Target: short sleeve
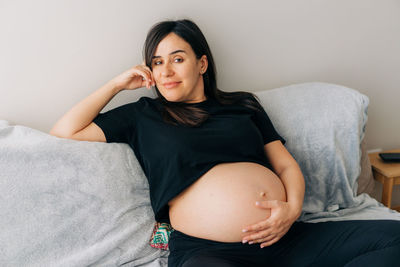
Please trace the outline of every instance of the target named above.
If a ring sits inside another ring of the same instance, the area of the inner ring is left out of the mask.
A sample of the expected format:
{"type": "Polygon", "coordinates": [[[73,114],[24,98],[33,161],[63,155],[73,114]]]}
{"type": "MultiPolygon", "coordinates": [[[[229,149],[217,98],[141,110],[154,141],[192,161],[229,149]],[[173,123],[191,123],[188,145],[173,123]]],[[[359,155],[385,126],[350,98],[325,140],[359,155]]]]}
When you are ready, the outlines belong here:
{"type": "Polygon", "coordinates": [[[254,113],[253,118],[254,122],[259,129],[262,135],[263,139],[263,143],[265,144],[269,143],[273,141],[279,140],[284,144],[286,143],[285,139],[281,137],[275,129],[270,119],[265,110],[264,110],[261,105],[261,110],[254,110],[254,113]]]}
{"type": "Polygon", "coordinates": [[[108,143],[114,142],[125,143],[129,143],[134,134],[135,124],[136,118],[135,120],[136,111],[135,113],[134,103],[130,103],[116,108],[108,111],[104,113],[101,113],[92,121],[101,128],[105,136],[108,143]]]}

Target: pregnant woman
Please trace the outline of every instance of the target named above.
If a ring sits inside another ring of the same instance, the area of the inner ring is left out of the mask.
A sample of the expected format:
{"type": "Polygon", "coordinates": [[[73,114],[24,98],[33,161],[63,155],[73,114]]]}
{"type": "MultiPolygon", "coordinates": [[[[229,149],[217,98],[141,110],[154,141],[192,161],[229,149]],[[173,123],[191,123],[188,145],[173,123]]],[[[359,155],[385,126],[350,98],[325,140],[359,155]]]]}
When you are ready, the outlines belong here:
{"type": "Polygon", "coordinates": [[[132,148],[149,181],[151,202],[156,221],[171,224],[174,229],[169,240],[169,266],[392,266],[400,253],[400,223],[396,221],[350,221],[315,223],[295,222],[301,213],[305,187],[303,177],[298,165],[284,146],[285,140],[278,134],[268,116],[254,95],[248,92],[224,92],[217,89],[215,64],[204,35],[191,20],[162,21],[153,26],[146,38],[144,49],[144,63],[131,68],[113,79],[76,105],[57,122],[51,131],[54,136],[79,140],[106,142],[125,142],[132,148]],[[154,88],[157,98],[142,97],[136,102],[127,104],[104,113],[99,112],[121,90],[133,90],[141,87],[154,88]]]}

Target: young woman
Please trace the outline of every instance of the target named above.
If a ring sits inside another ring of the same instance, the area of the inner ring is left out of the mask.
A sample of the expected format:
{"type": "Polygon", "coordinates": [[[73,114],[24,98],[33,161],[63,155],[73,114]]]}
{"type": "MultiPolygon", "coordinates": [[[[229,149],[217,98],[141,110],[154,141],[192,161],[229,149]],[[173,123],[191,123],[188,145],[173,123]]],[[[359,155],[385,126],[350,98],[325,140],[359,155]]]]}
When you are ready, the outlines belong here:
{"type": "Polygon", "coordinates": [[[169,266],[356,266],[368,264],[375,266],[389,266],[396,261],[400,251],[400,223],[396,221],[351,221],[316,223],[295,222],[301,212],[305,185],[299,166],[284,147],[285,140],[277,133],[267,115],[253,94],[246,92],[223,92],[217,88],[215,67],[212,55],[205,38],[199,28],[190,20],[163,21],[153,26],[146,39],[144,49],[145,64],[135,66],[116,77],[75,106],[56,123],[50,133],[56,136],[80,140],[107,142],[125,142],[131,146],[149,181],[152,207],[157,221],[170,223],[175,230],[171,234],[169,245],[170,251],[169,266]],[[120,91],[137,89],[142,87],[155,88],[158,98],[142,97],[136,102],[99,114],[105,105],[120,91]]]}

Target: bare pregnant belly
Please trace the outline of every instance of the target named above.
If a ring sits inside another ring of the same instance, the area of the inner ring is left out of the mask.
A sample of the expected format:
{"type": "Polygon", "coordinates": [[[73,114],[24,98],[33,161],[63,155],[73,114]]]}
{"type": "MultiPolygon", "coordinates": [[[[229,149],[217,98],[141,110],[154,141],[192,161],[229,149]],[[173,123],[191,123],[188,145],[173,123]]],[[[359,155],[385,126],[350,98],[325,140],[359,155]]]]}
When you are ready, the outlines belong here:
{"type": "Polygon", "coordinates": [[[170,209],[169,212],[171,224],[173,228],[188,235],[206,239],[224,242],[240,242],[245,235],[242,231],[244,227],[258,222],[270,216],[270,210],[257,207],[254,202],[262,200],[277,200],[286,201],[286,193],[283,184],[277,175],[267,168],[257,163],[245,162],[238,162],[234,163],[225,163],[216,165],[184,191],[169,202],[170,209]]]}

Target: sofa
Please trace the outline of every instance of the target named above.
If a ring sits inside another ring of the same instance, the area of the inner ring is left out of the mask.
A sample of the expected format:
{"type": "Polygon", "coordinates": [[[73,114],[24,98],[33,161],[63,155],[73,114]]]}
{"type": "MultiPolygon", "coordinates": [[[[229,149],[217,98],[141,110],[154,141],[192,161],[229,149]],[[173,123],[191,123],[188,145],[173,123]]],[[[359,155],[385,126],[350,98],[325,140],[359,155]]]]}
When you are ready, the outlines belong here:
{"type": "MultiPolygon", "coordinates": [[[[0,266],[13,266],[167,266],[168,250],[153,248],[149,243],[156,222],[150,204],[148,182],[132,150],[125,144],[78,141],[59,138],[22,125],[12,125],[4,118],[0,122],[0,266]]],[[[273,122],[276,129],[287,141],[285,146],[299,164],[305,177],[306,189],[302,214],[298,220],[315,223],[323,221],[361,219],[387,219],[400,220],[400,213],[387,208],[370,196],[374,184],[364,142],[369,98],[356,90],[335,84],[312,82],[255,92],[273,122]]]]}

